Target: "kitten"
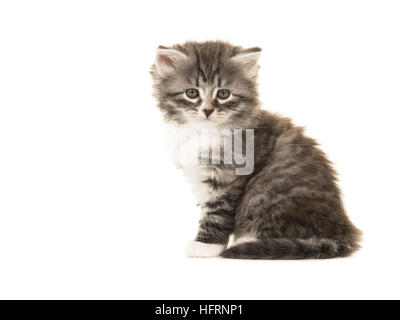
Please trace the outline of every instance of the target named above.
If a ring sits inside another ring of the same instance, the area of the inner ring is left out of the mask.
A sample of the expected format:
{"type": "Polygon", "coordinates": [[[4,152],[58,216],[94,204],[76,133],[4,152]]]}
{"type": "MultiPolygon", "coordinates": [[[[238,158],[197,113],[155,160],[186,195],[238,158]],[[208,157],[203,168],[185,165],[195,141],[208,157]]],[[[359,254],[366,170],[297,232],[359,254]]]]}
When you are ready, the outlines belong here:
{"type": "MultiPolygon", "coordinates": [[[[245,174],[238,174],[238,169],[244,164],[215,158],[218,152],[211,156],[211,163],[180,163],[185,176],[191,184],[202,213],[199,230],[195,239],[187,246],[187,255],[194,257],[204,257],[221,256],[227,258],[252,259],[320,259],[349,256],[359,248],[360,231],[354,227],[348,218],[343,207],[334,169],[314,140],[305,136],[302,129],[293,125],[290,120],[260,109],[257,90],[258,59],[261,48],[246,49],[223,42],[217,41],[204,43],[190,42],[168,48],[160,46],[157,51],[155,63],[151,69],[158,106],[162,112],[166,123],[178,130],[190,129],[191,134],[174,144],[183,149],[194,146],[199,132],[216,138],[216,146],[228,151],[230,142],[239,137],[240,151],[232,150],[235,156],[248,149],[253,167],[245,174]],[[229,238],[233,234],[234,242],[228,247],[229,238]],[[243,136],[250,132],[248,140],[243,136]]],[[[201,148],[197,152],[209,151],[212,145],[201,148]]],[[[195,158],[202,159],[197,153],[195,158]]]]}

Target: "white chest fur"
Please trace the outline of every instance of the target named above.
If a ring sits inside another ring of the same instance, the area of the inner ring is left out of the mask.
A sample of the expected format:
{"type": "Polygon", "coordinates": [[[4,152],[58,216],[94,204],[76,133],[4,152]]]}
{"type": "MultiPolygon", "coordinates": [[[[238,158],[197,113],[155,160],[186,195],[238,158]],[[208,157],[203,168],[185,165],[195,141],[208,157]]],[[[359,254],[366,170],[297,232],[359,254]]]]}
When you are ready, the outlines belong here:
{"type": "Polygon", "coordinates": [[[176,165],[183,170],[184,175],[191,186],[194,194],[197,200],[200,205],[219,196],[219,192],[211,188],[209,183],[204,182],[210,180],[218,182],[225,181],[231,175],[224,170],[218,169],[209,164],[217,163],[221,154],[219,151],[223,140],[220,132],[214,129],[208,130],[201,129],[201,130],[188,127],[179,126],[169,123],[166,127],[166,131],[167,143],[170,149],[172,157],[176,165]]]}
{"type": "Polygon", "coordinates": [[[181,167],[187,180],[190,184],[192,188],[192,191],[197,200],[200,205],[206,202],[215,199],[218,195],[220,193],[212,189],[208,183],[204,182],[211,179],[215,180],[219,178],[215,170],[210,170],[208,165],[186,165],[181,167]]]}

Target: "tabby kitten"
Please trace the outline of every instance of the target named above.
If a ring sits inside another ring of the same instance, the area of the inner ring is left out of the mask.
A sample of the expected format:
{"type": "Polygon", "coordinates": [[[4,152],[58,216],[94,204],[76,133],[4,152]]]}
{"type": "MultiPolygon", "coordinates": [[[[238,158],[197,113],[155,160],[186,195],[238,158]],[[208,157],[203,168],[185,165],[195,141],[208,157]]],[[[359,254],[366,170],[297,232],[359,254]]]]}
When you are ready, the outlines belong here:
{"type": "MultiPolygon", "coordinates": [[[[335,171],[314,140],[304,135],[302,129],[293,125],[290,120],[260,109],[256,81],[260,48],[244,49],[225,42],[216,41],[200,43],[192,42],[166,47],[160,46],[157,51],[155,63],[151,69],[158,106],[162,112],[166,123],[177,129],[191,129],[193,134],[208,131],[211,136],[223,130],[225,137],[234,135],[233,129],[251,130],[250,140],[242,139],[243,152],[250,143],[253,147],[253,170],[246,174],[238,174],[236,169],[243,164],[221,160],[210,163],[179,164],[185,176],[191,184],[202,213],[199,230],[195,239],[187,246],[187,255],[194,257],[204,257],[221,256],[227,258],[252,259],[321,259],[350,256],[359,246],[360,231],[355,228],[346,215],[336,183],[335,171]],[[228,245],[231,234],[234,242],[228,245]]],[[[190,134],[186,139],[186,145],[193,145],[190,134]]],[[[219,144],[227,149],[221,139],[219,144]]],[[[185,143],[178,143],[181,147],[185,148],[185,143]]]]}

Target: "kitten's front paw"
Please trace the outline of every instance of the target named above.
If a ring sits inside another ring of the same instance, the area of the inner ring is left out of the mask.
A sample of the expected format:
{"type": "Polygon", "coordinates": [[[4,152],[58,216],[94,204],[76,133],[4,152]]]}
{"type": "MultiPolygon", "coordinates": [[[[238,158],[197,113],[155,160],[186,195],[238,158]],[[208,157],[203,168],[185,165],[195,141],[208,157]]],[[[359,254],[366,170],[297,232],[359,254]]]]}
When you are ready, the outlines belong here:
{"type": "Polygon", "coordinates": [[[196,258],[205,257],[214,257],[219,256],[219,255],[223,250],[225,246],[226,245],[218,244],[214,244],[204,243],[196,241],[190,241],[187,245],[185,249],[186,255],[189,257],[198,257],[196,258]]]}

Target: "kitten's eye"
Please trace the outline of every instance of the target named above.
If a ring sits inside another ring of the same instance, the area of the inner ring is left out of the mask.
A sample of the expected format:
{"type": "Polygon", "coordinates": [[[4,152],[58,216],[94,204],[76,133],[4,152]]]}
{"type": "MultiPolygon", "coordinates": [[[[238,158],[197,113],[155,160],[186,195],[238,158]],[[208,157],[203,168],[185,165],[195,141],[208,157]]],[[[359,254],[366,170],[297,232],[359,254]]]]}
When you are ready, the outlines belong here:
{"type": "Polygon", "coordinates": [[[188,98],[193,99],[198,97],[199,93],[200,92],[196,89],[187,89],[185,92],[188,98]]]}
{"type": "Polygon", "coordinates": [[[225,99],[229,98],[230,94],[230,90],[224,89],[219,89],[217,93],[217,97],[220,99],[225,99]]]}

